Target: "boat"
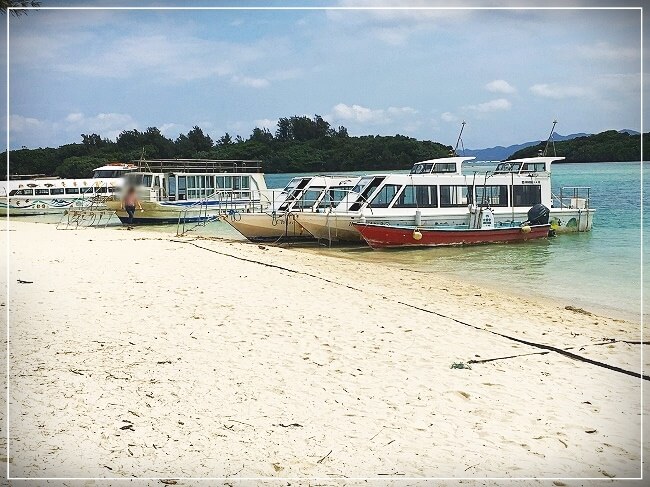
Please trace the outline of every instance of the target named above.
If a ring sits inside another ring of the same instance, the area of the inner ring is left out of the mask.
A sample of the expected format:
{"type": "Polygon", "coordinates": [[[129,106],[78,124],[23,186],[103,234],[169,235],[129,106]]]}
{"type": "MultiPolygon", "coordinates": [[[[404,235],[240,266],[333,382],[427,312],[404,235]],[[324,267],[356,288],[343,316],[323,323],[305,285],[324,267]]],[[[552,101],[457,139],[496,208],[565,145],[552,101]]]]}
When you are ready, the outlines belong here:
{"type": "Polygon", "coordinates": [[[334,242],[361,242],[363,238],[353,223],[362,222],[394,226],[455,227],[467,227],[479,207],[489,205],[494,213],[495,221],[500,224],[526,221],[527,210],[536,204],[543,204],[550,209],[550,224],[556,232],[588,231],[592,228],[594,209],[589,207],[589,187],[566,187],[561,189],[559,196],[553,194],[551,183],[551,167],[553,162],[565,158],[541,156],[500,162],[492,172],[463,174],[462,165],[474,157],[453,156],[414,163],[410,174],[376,174],[362,177],[346,198],[337,207],[322,213],[302,215],[298,221],[306,230],[317,238],[334,242]]]}
{"type": "Polygon", "coordinates": [[[129,163],[114,162],[94,169],[92,178],[61,178],[42,175],[10,175],[9,180],[0,181],[0,215],[21,216],[63,213],[67,210],[85,208],[90,206],[99,207],[104,207],[104,200],[121,190],[124,175],[137,170],[137,166],[129,163]]]}
{"type": "Polygon", "coordinates": [[[300,216],[307,213],[318,213],[333,208],[343,199],[354,186],[359,178],[347,176],[320,175],[316,176],[294,178],[280,191],[272,191],[269,197],[269,206],[265,211],[255,212],[233,212],[222,218],[245,237],[251,241],[298,240],[314,240],[313,236],[298,223],[300,216]]]}
{"type": "Polygon", "coordinates": [[[550,209],[550,225],[555,232],[582,232],[591,230],[595,210],[589,207],[590,187],[562,187],[559,196],[553,194],[551,182],[551,164],[565,158],[556,156],[553,135],[557,121],[554,121],[544,149],[539,156],[498,162],[494,171],[463,173],[463,164],[476,158],[458,155],[458,146],[462,143],[463,121],[456,145],[449,156],[415,163],[409,174],[379,174],[362,177],[346,198],[336,207],[323,213],[306,214],[298,222],[317,239],[332,242],[359,242],[364,240],[355,223],[365,223],[400,227],[415,226],[433,227],[437,226],[467,228],[482,207],[490,207],[497,225],[513,225],[526,219],[528,209],[539,203],[550,209]],[[554,156],[545,155],[553,143],[554,156]]]}
{"type": "Polygon", "coordinates": [[[549,215],[548,209],[542,205],[537,205],[528,212],[537,212],[535,218],[521,224],[507,224],[499,225],[495,224],[494,215],[490,207],[480,210],[477,226],[459,227],[436,227],[402,226],[354,222],[354,226],[371,248],[375,249],[386,248],[452,246],[497,243],[520,242],[548,237],[552,226],[548,223],[549,215]]]}
{"type": "MultiPolygon", "coordinates": [[[[261,162],[256,160],[161,159],[137,161],[138,170],[125,175],[124,189],[135,188],[137,198],[142,208],[136,210],[133,223],[144,224],[188,223],[215,220],[221,215],[231,212],[248,211],[259,211],[264,205],[263,196],[267,191],[264,175],[261,171],[261,162]]],[[[117,195],[106,203],[109,209],[113,210],[122,223],[129,223],[128,214],[122,206],[121,195],[117,195]]]]}

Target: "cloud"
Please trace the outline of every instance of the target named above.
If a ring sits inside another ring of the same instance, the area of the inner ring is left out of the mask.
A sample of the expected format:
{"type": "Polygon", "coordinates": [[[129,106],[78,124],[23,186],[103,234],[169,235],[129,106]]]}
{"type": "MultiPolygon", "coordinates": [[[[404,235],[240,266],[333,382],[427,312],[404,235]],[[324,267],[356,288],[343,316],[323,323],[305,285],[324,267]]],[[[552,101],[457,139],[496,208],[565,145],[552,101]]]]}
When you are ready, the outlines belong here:
{"type": "Polygon", "coordinates": [[[622,60],[639,60],[641,55],[640,46],[627,47],[625,46],[615,46],[607,42],[598,42],[594,44],[578,46],[570,50],[571,56],[574,57],[584,57],[593,59],[619,61],[622,60]]]}
{"type": "Polygon", "coordinates": [[[512,105],[510,101],[504,98],[499,98],[475,105],[469,105],[464,107],[464,109],[484,113],[498,111],[509,110],[512,105]]]}
{"type": "Polygon", "coordinates": [[[265,78],[257,78],[246,76],[235,75],[231,77],[231,81],[237,84],[250,87],[257,88],[264,88],[269,86],[270,84],[269,80],[265,78]]]}
{"type": "Polygon", "coordinates": [[[506,81],[501,79],[497,79],[490,82],[485,85],[485,87],[488,91],[496,93],[510,94],[516,92],[516,88],[511,85],[506,81]]]}
{"type": "Polygon", "coordinates": [[[139,125],[130,115],[121,113],[101,113],[87,117],[81,113],[71,113],[65,118],[63,123],[58,123],[64,131],[70,132],[77,131],[84,131],[84,133],[97,133],[104,137],[112,139],[116,138],[122,130],[131,130],[139,127],[139,125]]]}
{"type": "Polygon", "coordinates": [[[389,107],[386,109],[372,109],[357,104],[349,105],[343,103],[339,103],[332,108],[331,114],[324,118],[334,121],[349,121],[364,124],[386,124],[396,120],[402,120],[406,118],[411,118],[417,114],[417,110],[407,106],[403,107],[389,107]]]}
{"type": "Polygon", "coordinates": [[[79,112],[73,112],[58,120],[44,120],[15,114],[11,116],[9,125],[12,142],[32,146],[59,145],[62,135],[66,141],[79,140],[80,133],[97,133],[105,138],[114,139],[124,130],[131,130],[140,126],[129,114],[115,113],[101,113],[91,116],[87,116],[79,112]]]}
{"type": "Polygon", "coordinates": [[[576,86],[564,86],[552,83],[553,84],[547,84],[544,83],[540,84],[531,85],[530,90],[534,95],[546,98],[554,99],[577,98],[590,95],[592,90],[588,87],[576,86]]]}
{"type": "Polygon", "coordinates": [[[454,122],[458,121],[458,117],[453,114],[454,113],[448,112],[443,112],[440,117],[442,121],[447,122],[454,122]]]}
{"type": "Polygon", "coordinates": [[[10,120],[9,126],[11,133],[22,133],[29,132],[33,130],[37,130],[45,127],[46,123],[34,117],[27,117],[19,115],[11,115],[9,120],[10,120]]]}
{"type": "Polygon", "coordinates": [[[361,123],[387,123],[387,118],[383,110],[379,109],[374,110],[360,105],[347,105],[343,103],[340,103],[333,107],[331,116],[334,120],[349,121],[349,120],[361,123]]]}
{"type": "Polygon", "coordinates": [[[254,120],[254,123],[255,127],[261,128],[265,128],[272,131],[276,128],[278,120],[276,119],[270,119],[266,118],[264,119],[260,119],[254,120]]]}

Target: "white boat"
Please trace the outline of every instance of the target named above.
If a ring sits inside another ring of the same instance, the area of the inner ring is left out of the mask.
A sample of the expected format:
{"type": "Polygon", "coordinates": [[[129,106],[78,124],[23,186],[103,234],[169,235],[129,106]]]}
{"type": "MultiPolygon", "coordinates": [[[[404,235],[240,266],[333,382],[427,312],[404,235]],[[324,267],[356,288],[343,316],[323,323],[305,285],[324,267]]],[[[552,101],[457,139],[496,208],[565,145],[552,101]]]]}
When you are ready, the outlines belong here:
{"type": "Polygon", "coordinates": [[[490,206],[497,224],[509,224],[526,221],[528,209],[537,204],[542,204],[550,209],[551,228],[557,232],[570,231],[589,231],[592,226],[594,210],[589,207],[589,188],[563,188],[561,197],[554,197],[551,188],[551,163],[564,157],[534,157],[501,162],[493,172],[463,175],[462,163],[475,158],[454,156],[415,163],[410,174],[385,174],[365,176],[336,208],[325,212],[300,215],[299,223],[316,238],[332,241],[361,241],[362,237],[352,223],[368,223],[384,225],[412,225],[432,228],[439,225],[447,227],[469,225],[471,219],[479,217],[481,208],[490,206]]]}
{"type": "Polygon", "coordinates": [[[39,215],[63,212],[70,209],[79,209],[92,205],[99,207],[103,205],[103,199],[120,191],[124,175],[137,169],[137,165],[121,163],[110,163],[94,169],[92,178],[67,179],[37,175],[27,176],[10,176],[9,181],[0,181],[0,215],[22,216],[27,215],[39,215]]]}
{"type": "Polygon", "coordinates": [[[320,175],[311,177],[297,177],[292,179],[285,188],[279,191],[273,191],[268,195],[269,205],[265,211],[255,212],[234,212],[223,219],[250,241],[263,241],[283,239],[287,240],[314,239],[299,223],[302,214],[318,213],[330,210],[339,204],[339,203],[355,185],[360,178],[347,176],[324,176],[320,175]]]}
{"type": "MultiPolygon", "coordinates": [[[[143,210],[137,209],[132,223],[141,224],[185,223],[211,220],[229,212],[252,211],[264,206],[263,195],[268,191],[259,161],[243,160],[162,159],[138,161],[139,170],[128,174],[125,178],[124,188],[135,187],[137,198],[143,210]]],[[[107,202],[107,207],[115,212],[122,223],[129,223],[129,217],[122,205],[121,194],[107,202]]]]}

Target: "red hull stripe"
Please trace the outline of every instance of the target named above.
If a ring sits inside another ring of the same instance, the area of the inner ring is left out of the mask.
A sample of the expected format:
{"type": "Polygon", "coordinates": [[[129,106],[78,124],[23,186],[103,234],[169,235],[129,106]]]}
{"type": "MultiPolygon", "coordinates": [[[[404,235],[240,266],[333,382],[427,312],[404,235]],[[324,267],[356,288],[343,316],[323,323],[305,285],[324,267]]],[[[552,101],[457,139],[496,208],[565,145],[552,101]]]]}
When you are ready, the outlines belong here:
{"type": "Polygon", "coordinates": [[[374,248],[411,246],[440,246],[467,245],[523,241],[548,237],[550,225],[542,225],[530,226],[531,231],[526,233],[519,227],[511,227],[477,230],[435,229],[425,229],[419,228],[353,223],[354,227],[358,230],[370,246],[374,248]],[[413,238],[416,230],[422,235],[420,239],[413,238]]]}

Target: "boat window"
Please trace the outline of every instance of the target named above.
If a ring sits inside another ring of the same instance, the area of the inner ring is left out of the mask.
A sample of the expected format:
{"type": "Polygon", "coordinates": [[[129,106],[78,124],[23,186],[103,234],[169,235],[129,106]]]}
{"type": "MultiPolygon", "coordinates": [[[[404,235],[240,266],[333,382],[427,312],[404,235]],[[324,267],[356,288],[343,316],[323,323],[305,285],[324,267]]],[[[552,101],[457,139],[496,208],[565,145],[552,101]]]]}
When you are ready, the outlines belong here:
{"type": "Polygon", "coordinates": [[[541,203],[541,185],[516,185],[512,187],[512,196],[513,206],[518,207],[522,206],[529,207],[541,203]]]}
{"type": "Polygon", "coordinates": [[[433,167],[433,163],[417,163],[419,164],[415,164],[411,170],[410,174],[426,174],[430,173],[433,167]]]}
{"type": "Polygon", "coordinates": [[[68,194],[79,194],[79,188],[65,188],[65,193],[68,194]]]}
{"type": "Polygon", "coordinates": [[[435,163],[433,170],[434,173],[455,173],[456,171],[456,163],[435,163]]]}
{"type": "Polygon", "coordinates": [[[175,197],[176,193],[176,177],[172,175],[168,177],[168,195],[171,197],[175,197]]]}
{"type": "Polygon", "coordinates": [[[49,195],[49,190],[47,189],[36,189],[35,191],[35,195],[49,195]]]}
{"type": "Polygon", "coordinates": [[[250,176],[242,176],[241,179],[241,188],[244,189],[250,189],[250,176]]]}
{"type": "Polygon", "coordinates": [[[83,187],[85,188],[80,188],[80,192],[83,194],[89,193],[93,193],[93,188],[91,187],[83,187]]]}
{"type": "Polygon", "coordinates": [[[509,173],[511,172],[518,173],[520,168],[521,168],[521,163],[516,163],[505,162],[498,164],[496,169],[495,172],[502,173],[509,173]]]}
{"type": "Polygon", "coordinates": [[[349,193],[352,188],[348,186],[348,187],[341,186],[336,188],[331,188],[326,192],[324,196],[319,203],[318,207],[323,208],[334,207],[346,197],[349,193]]]}
{"type": "Polygon", "coordinates": [[[386,184],[381,188],[377,192],[370,203],[371,207],[376,208],[387,208],[395,196],[400,187],[399,185],[390,184],[386,184]]]}
{"type": "Polygon", "coordinates": [[[235,190],[239,190],[241,187],[241,177],[239,176],[233,176],[232,179],[232,184],[233,184],[232,188],[235,190]]]}
{"type": "Polygon", "coordinates": [[[153,175],[149,174],[144,174],[142,180],[142,184],[143,186],[148,188],[152,187],[153,175]]]}
{"type": "Polygon", "coordinates": [[[64,189],[62,188],[51,188],[50,190],[50,194],[53,195],[63,194],[64,193],[64,189]]]}
{"type": "Polygon", "coordinates": [[[437,186],[433,185],[407,185],[402,192],[401,192],[393,206],[393,208],[437,208],[437,186]]]}
{"type": "Polygon", "coordinates": [[[22,189],[18,190],[14,190],[10,191],[9,196],[19,195],[33,195],[33,190],[31,189],[22,189]]]}
{"type": "Polygon", "coordinates": [[[522,170],[526,172],[544,172],[545,170],[545,163],[525,163],[523,166],[522,170]]]}
{"type": "MultiPolygon", "coordinates": [[[[377,188],[383,181],[386,177],[377,177],[372,179],[371,183],[366,183],[365,187],[361,191],[360,195],[355,203],[350,206],[349,211],[356,211],[360,209],[361,205],[365,203],[372,195],[377,188]]],[[[357,185],[353,191],[361,184],[361,180],[357,185]]]]}
{"type": "Polygon", "coordinates": [[[210,190],[210,194],[211,193],[214,191],[215,185],[214,187],[215,177],[211,175],[210,176],[206,176],[206,188],[210,190]]]}
{"type": "Polygon", "coordinates": [[[112,170],[95,170],[93,174],[94,179],[95,178],[118,178],[122,176],[123,172],[124,171],[112,170]]]}
{"type": "Polygon", "coordinates": [[[479,186],[475,186],[476,201],[476,205],[498,207],[508,206],[507,185],[479,186]]]}
{"type": "Polygon", "coordinates": [[[111,186],[107,188],[109,193],[114,193],[119,192],[120,188],[111,186]]]}
{"type": "Polygon", "coordinates": [[[301,209],[312,208],[325,188],[323,187],[313,187],[304,191],[300,198],[294,203],[294,208],[301,209]]]}
{"type": "Polygon", "coordinates": [[[155,176],[154,181],[154,187],[160,187],[160,178],[159,176],[155,176]]]}
{"type": "Polygon", "coordinates": [[[97,187],[96,189],[96,193],[103,193],[103,194],[107,192],[107,187],[103,186],[101,187],[97,187]]]}
{"type": "Polygon", "coordinates": [[[440,207],[455,207],[466,206],[472,202],[472,194],[471,187],[456,185],[455,186],[449,185],[440,185],[440,207]]]}

